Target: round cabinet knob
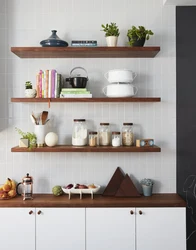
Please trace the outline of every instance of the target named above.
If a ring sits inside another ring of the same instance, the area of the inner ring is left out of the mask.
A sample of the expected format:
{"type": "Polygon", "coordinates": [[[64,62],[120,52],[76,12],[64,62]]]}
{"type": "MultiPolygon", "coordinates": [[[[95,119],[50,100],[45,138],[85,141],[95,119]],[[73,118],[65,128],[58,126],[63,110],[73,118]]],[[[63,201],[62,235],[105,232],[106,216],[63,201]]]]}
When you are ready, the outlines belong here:
{"type": "Polygon", "coordinates": [[[41,214],[41,210],[40,209],[37,213],[39,216],[41,214]]]}
{"type": "Polygon", "coordinates": [[[139,213],[141,216],[143,214],[141,210],[140,209],[139,213]]]}
{"type": "Polygon", "coordinates": [[[130,213],[132,216],[134,214],[133,210],[131,210],[130,213]]]}
{"type": "Polygon", "coordinates": [[[29,212],[29,215],[33,214],[33,211],[31,209],[29,212]]]}

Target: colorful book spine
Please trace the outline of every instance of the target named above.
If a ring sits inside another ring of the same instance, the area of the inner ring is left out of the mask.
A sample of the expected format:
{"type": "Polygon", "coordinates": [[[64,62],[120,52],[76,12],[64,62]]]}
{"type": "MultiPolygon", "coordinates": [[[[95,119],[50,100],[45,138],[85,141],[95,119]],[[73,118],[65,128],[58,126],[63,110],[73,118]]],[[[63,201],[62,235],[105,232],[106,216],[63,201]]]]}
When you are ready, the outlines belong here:
{"type": "Polygon", "coordinates": [[[55,76],[56,70],[52,69],[54,70],[51,70],[51,98],[55,98],[55,76]]]}
{"type": "Polygon", "coordinates": [[[44,97],[47,98],[48,98],[48,88],[49,74],[49,70],[46,70],[45,73],[45,93],[44,97]]]}
{"type": "Polygon", "coordinates": [[[55,98],[59,98],[60,97],[61,87],[61,74],[60,74],[56,72],[56,76],[55,81],[56,79],[55,84],[56,84],[55,87],[55,98]]]}
{"type": "Polygon", "coordinates": [[[39,74],[37,74],[36,77],[36,89],[37,95],[36,93],[36,98],[39,98],[39,74]]]}
{"type": "Polygon", "coordinates": [[[42,71],[42,98],[44,98],[45,86],[45,71],[42,71]]]}
{"type": "Polygon", "coordinates": [[[48,98],[51,98],[51,70],[49,70],[49,75],[48,88],[48,98]]]}
{"type": "Polygon", "coordinates": [[[41,69],[39,72],[39,97],[42,98],[42,73],[43,73],[41,69]]]}

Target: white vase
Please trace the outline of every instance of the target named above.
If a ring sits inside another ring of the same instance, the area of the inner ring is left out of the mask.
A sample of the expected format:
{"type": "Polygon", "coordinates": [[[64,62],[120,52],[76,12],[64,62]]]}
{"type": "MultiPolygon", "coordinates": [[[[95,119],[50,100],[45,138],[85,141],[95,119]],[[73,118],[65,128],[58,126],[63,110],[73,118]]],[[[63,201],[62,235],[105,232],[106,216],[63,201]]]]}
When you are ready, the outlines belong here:
{"type": "Polygon", "coordinates": [[[46,126],[44,125],[35,125],[35,129],[34,132],[37,138],[37,147],[43,147],[45,143],[45,137],[47,133],[46,128],[46,126]]]}
{"type": "Polygon", "coordinates": [[[118,37],[116,36],[110,36],[106,37],[107,46],[117,46],[118,37]]]}

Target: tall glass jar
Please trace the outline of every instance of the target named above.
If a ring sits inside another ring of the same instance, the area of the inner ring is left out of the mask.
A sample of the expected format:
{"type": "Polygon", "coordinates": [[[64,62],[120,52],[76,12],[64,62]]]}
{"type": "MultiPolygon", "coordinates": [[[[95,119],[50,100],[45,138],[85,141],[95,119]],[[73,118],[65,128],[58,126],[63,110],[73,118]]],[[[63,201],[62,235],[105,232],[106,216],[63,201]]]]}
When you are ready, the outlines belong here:
{"type": "Polygon", "coordinates": [[[100,123],[99,131],[98,136],[99,134],[99,145],[102,146],[106,146],[110,145],[110,141],[111,135],[109,123],[100,123]]]}
{"type": "Polygon", "coordinates": [[[133,130],[133,123],[123,123],[122,132],[122,145],[125,146],[132,146],[134,145],[133,130]]]}
{"type": "Polygon", "coordinates": [[[72,145],[77,146],[83,146],[87,145],[87,131],[86,120],[84,119],[74,119],[73,129],[72,134],[72,145]]]}

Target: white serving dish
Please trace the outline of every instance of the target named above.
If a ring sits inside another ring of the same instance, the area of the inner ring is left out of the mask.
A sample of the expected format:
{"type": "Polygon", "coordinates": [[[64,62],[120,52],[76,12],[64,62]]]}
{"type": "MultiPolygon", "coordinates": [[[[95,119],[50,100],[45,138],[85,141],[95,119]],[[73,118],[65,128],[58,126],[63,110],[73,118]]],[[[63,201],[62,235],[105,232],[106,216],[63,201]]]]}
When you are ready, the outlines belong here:
{"type": "Polygon", "coordinates": [[[102,91],[108,97],[129,97],[133,96],[137,94],[138,88],[133,85],[134,84],[126,83],[121,83],[123,84],[116,83],[112,83],[112,84],[105,86],[102,91]]]}
{"type": "MultiPolygon", "coordinates": [[[[82,198],[82,194],[91,194],[91,198],[93,199],[93,194],[98,192],[100,190],[101,186],[96,184],[93,184],[97,187],[96,188],[80,189],[76,189],[73,187],[70,189],[68,189],[64,187],[62,187],[62,189],[64,193],[69,195],[69,199],[71,198],[71,194],[80,194],[80,199],[82,198]]],[[[83,184],[87,186],[90,184],[83,184]]]]}
{"type": "Polygon", "coordinates": [[[111,83],[117,82],[121,83],[119,82],[129,82],[129,83],[133,81],[136,77],[138,75],[134,72],[130,70],[126,69],[113,69],[115,70],[110,70],[104,75],[107,80],[111,83]]]}

